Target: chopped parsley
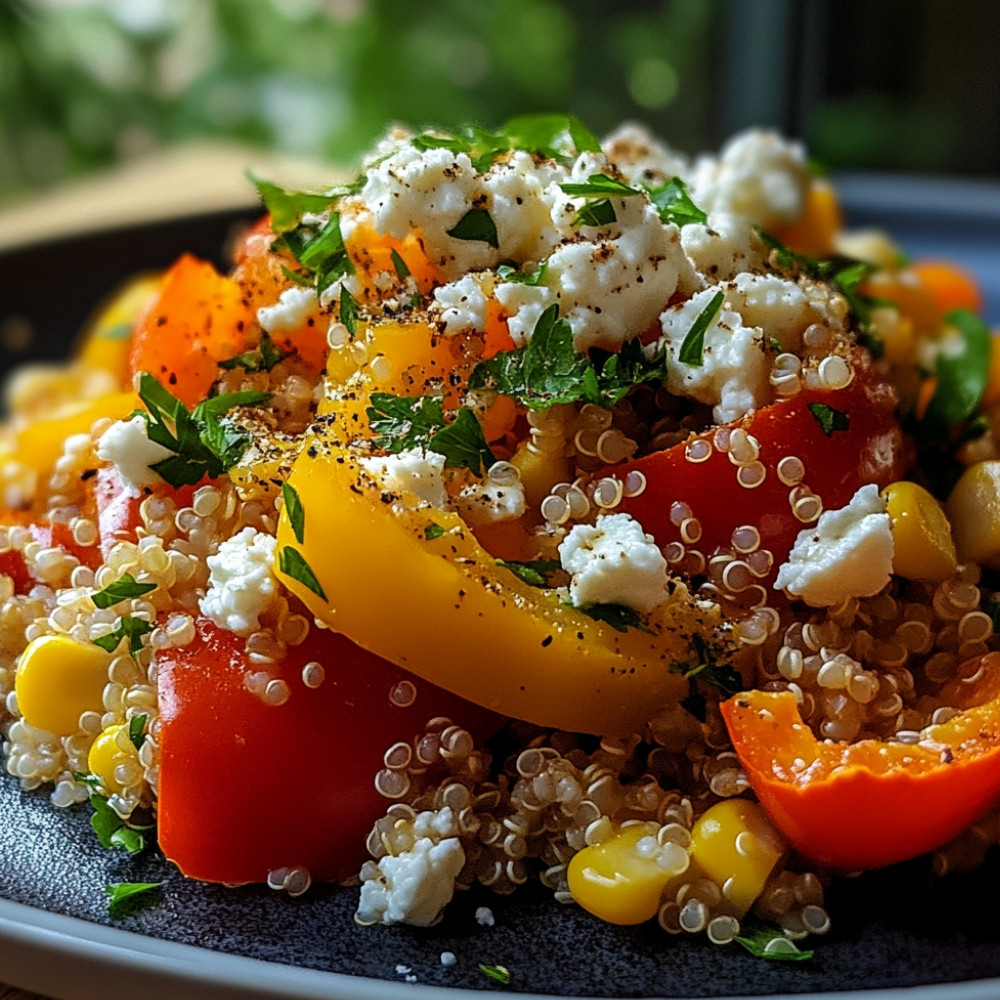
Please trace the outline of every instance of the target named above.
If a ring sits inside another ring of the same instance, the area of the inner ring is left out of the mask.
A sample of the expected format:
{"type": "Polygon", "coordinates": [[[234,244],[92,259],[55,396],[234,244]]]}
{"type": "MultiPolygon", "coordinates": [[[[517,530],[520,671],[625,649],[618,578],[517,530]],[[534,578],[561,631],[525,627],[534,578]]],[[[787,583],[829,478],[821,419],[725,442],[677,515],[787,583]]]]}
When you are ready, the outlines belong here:
{"type": "Polygon", "coordinates": [[[618,220],[614,208],[609,199],[604,198],[596,201],[589,202],[582,206],[573,220],[575,225],[598,227],[611,224],[618,220]]]}
{"type": "Polygon", "coordinates": [[[524,272],[508,264],[503,264],[497,267],[496,272],[498,277],[505,282],[517,283],[532,286],[539,286],[544,284],[548,269],[548,261],[542,261],[532,272],[524,272]]]}
{"type": "Polygon", "coordinates": [[[149,717],[145,714],[138,714],[129,719],[128,731],[129,739],[136,750],[140,750],[145,742],[146,737],[145,728],[149,717]]]}
{"type": "Polygon", "coordinates": [[[324,212],[342,194],[347,193],[345,189],[335,189],[330,192],[301,192],[288,189],[248,172],[249,178],[255,186],[264,205],[271,218],[272,231],[280,234],[295,228],[304,214],[324,212]]]}
{"type": "Polygon", "coordinates": [[[618,353],[593,351],[593,356],[600,361],[600,368],[588,354],[575,352],[570,324],[559,317],[557,304],[552,304],[541,314],[527,345],[502,353],[474,367],[469,380],[469,389],[491,389],[531,409],[546,410],[555,405],[579,401],[590,402],[606,408],[610,408],[638,384],[664,381],[666,377],[666,350],[660,350],[650,357],[638,339],[626,342],[618,353]]]}
{"type": "Polygon", "coordinates": [[[494,220],[487,210],[480,208],[472,208],[463,215],[456,225],[447,231],[448,236],[465,241],[480,241],[486,243],[495,249],[499,246],[498,234],[494,220]]]}
{"type": "Polygon", "coordinates": [[[734,939],[755,957],[776,961],[807,961],[813,958],[813,950],[801,950],[797,944],[777,929],[760,924],[744,922],[741,929],[742,933],[734,939]]]}
{"type": "Polygon", "coordinates": [[[106,797],[93,792],[89,798],[94,811],[91,817],[91,825],[104,849],[120,847],[130,854],[135,855],[142,851],[146,845],[145,831],[152,830],[152,826],[139,827],[131,825],[111,808],[106,797]]]}
{"type": "Polygon", "coordinates": [[[694,223],[707,224],[708,215],[694,203],[683,180],[677,176],[664,184],[648,191],[650,199],[657,210],[661,221],[675,224],[679,227],[694,223]]]}
{"type": "Polygon", "coordinates": [[[400,281],[405,282],[407,278],[411,277],[411,272],[403,259],[396,249],[392,247],[391,252],[391,258],[396,275],[400,281]]]}
{"type": "Polygon", "coordinates": [[[302,554],[296,549],[290,546],[285,546],[279,550],[279,570],[299,582],[323,600],[327,600],[326,594],[314,573],[302,554]]]}
{"type": "Polygon", "coordinates": [[[825,435],[830,438],[835,431],[847,431],[850,426],[850,418],[847,414],[821,402],[808,403],[808,410],[818,422],[825,435]]]}
{"type": "Polygon", "coordinates": [[[578,611],[597,621],[608,625],[619,632],[625,632],[630,628],[634,628],[640,631],[651,632],[651,630],[646,626],[640,613],[629,606],[610,603],[596,604],[577,607],[578,611]]]}
{"type": "Polygon", "coordinates": [[[290,356],[291,352],[283,351],[275,346],[270,336],[266,330],[262,330],[259,342],[256,348],[233,357],[218,362],[218,367],[228,370],[242,368],[249,374],[264,372],[269,372],[279,363],[290,356]]]}
{"type": "Polygon", "coordinates": [[[140,583],[129,573],[124,573],[118,580],[110,584],[102,590],[92,594],[91,598],[95,606],[100,609],[106,609],[124,600],[142,596],[156,589],[158,585],[152,582],[140,583]]]}
{"type": "Polygon", "coordinates": [[[541,587],[547,586],[546,574],[560,570],[562,566],[558,560],[536,560],[528,562],[510,561],[497,558],[496,564],[507,569],[524,582],[532,586],[541,587]]]}
{"type": "Polygon", "coordinates": [[[671,670],[682,674],[690,683],[690,697],[685,700],[684,707],[696,717],[703,719],[705,705],[704,698],[697,689],[696,682],[700,681],[717,689],[723,698],[729,697],[745,689],[740,675],[730,664],[717,662],[716,657],[705,638],[695,633],[691,638],[694,663],[671,663],[671,670]]]}
{"type": "Polygon", "coordinates": [[[511,973],[506,967],[498,965],[488,965],[480,963],[479,968],[482,973],[488,977],[504,985],[509,985],[511,978],[511,973]]]}
{"type": "Polygon", "coordinates": [[[494,463],[495,458],[483,434],[482,428],[474,413],[467,408],[460,408],[450,423],[446,421],[443,408],[443,396],[400,397],[384,393],[372,393],[367,413],[376,446],[394,454],[410,448],[419,448],[444,455],[446,467],[466,468],[477,474],[494,463]]]}
{"type": "Polygon", "coordinates": [[[269,401],[270,394],[254,391],[232,392],[213,397],[199,403],[192,412],[165,388],[148,371],[140,374],[139,396],[148,409],[137,413],[145,419],[148,438],[175,453],[149,467],[173,486],[194,485],[206,476],[216,478],[233,466],[239,459],[251,441],[250,436],[224,424],[221,418],[227,411],[237,406],[253,406],[269,401]]]}
{"type": "Polygon", "coordinates": [[[606,198],[610,196],[625,196],[640,195],[641,191],[605,174],[591,174],[586,183],[563,183],[559,185],[561,190],[572,197],[597,198],[606,198]]]}
{"type": "Polygon", "coordinates": [[[724,292],[720,289],[696,318],[685,336],[678,354],[678,360],[685,364],[698,367],[702,366],[704,362],[704,338],[706,332],[715,320],[721,310],[724,300],[724,292]]]}
{"type": "Polygon", "coordinates": [[[304,544],[305,518],[304,508],[296,490],[289,482],[283,482],[281,491],[284,504],[284,508],[296,539],[300,544],[304,544]]]}
{"type": "Polygon", "coordinates": [[[121,617],[118,627],[108,634],[91,640],[96,645],[111,653],[115,652],[122,640],[128,639],[129,651],[133,658],[140,652],[143,646],[142,638],[152,632],[156,625],[142,618],[127,615],[121,617]]]}
{"type": "Polygon", "coordinates": [[[301,222],[294,228],[284,232],[272,245],[272,249],[287,251],[312,279],[318,293],[322,293],[338,280],[353,273],[354,267],[345,246],[341,230],[339,213],[331,212],[326,222],[301,222]]]}
{"type": "Polygon", "coordinates": [[[344,286],[342,286],[339,301],[339,320],[346,328],[352,337],[357,331],[359,315],[359,311],[357,301],[350,291],[344,286]]]}
{"type": "Polygon", "coordinates": [[[448,533],[446,528],[439,524],[432,522],[425,527],[424,532],[425,539],[429,541],[442,537],[448,533]]]}
{"type": "Polygon", "coordinates": [[[113,918],[121,918],[153,904],[156,900],[157,891],[161,888],[162,883],[138,883],[122,882],[105,885],[105,892],[108,897],[108,914],[113,918]]]}
{"type": "Polygon", "coordinates": [[[963,424],[976,413],[985,391],[988,380],[992,337],[989,329],[978,316],[966,309],[957,309],[945,316],[945,323],[957,332],[961,340],[961,349],[956,353],[941,351],[937,357],[936,370],[937,384],[921,421],[926,429],[940,433],[963,424]]]}

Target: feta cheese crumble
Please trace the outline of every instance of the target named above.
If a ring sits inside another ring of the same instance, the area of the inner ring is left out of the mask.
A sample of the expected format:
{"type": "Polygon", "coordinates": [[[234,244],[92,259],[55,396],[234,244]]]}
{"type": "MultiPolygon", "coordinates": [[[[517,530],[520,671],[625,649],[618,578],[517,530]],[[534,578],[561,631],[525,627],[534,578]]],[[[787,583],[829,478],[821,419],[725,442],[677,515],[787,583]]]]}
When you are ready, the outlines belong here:
{"type": "Polygon", "coordinates": [[[435,507],[444,507],[447,499],[443,478],[445,456],[435,452],[414,448],[390,455],[360,459],[360,464],[384,487],[390,491],[408,494],[435,507]]]}
{"type": "Polygon", "coordinates": [[[229,539],[221,543],[217,553],[206,558],[210,572],[208,590],[199,603],[200,611],[220,627],[246,637],[258,629],[260,616],[269,608],[277,593],[277,582],[272,569],[275,556],[276,538],[247,526],[229,539]]]}
{"type": "Polygon", "coordinates": [[[282,292],[276,304],[259,308],[257,312],[257,319],[263,329],[274,335],[293,332],[300,329],[307,324],[309,319],[319,311],[318,295],[314,289],[295,286],[282,292]]]}
{"type": "Polygon", "coordinates": [[[846,507],[824,512],[814,527],[800,532],[786,562],[778,570],[774,586],[816,608],[833,606],[848,598],[874,596],[889,582],[892,566],[893,542],[886,505],[875,484],[860,487],[846,507]]]}
{"type": "Polygon", "coordinates": [[[613,604],[625,605],[641,612],[651,611],[667,597],[667,563],[652,536],[645,533],[640,524],[626,513],[599,515],[595,525],[575,524],[560,544],[558,550],[562,568],[571,575],[570,596],[574,605],[613,604]]]}
{"type": "Polygon", "coordinates": [[[164,446],[150,440],[147,434],[147,425],[143,416],[137,415],[126,421],[116,421],[104,433],[98,441],[97,458],[116,466],[126,488],[133,498],[138,498],[145,489],[154,487],[164,482],[151,466],[171,456],[172,452],[164,446]]]}

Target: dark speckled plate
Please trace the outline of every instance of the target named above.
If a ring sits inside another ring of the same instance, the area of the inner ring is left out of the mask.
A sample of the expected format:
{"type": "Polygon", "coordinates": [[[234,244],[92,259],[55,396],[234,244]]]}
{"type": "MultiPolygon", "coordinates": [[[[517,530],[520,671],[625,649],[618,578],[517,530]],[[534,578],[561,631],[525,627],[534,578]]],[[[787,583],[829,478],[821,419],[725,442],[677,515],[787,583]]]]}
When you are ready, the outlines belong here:
{"type": "MultiPolygon", "coordinates": [[[[135,860],[100,848],[89,827],[87,809],[55,811],[42,793],[24,793],[4,774],[0,779],[0,979],[67,1000],[94,1000],[131,994],[150,1000],[209,997],[452,1000],[468,993],[496,990],[551,997],[706,997],[793,996],[876,991],[879,1000],[1000,1000],[1000,922],[994,914],[1000,891],[1000,857],[973,875],[934,879],[925,858],[888,871],[838,882],[827,895],[834,930],[816,943],[811,963],[765,963],[732,946],[717,948],[702,940],[668,938],[652,927],[624,929],[601,924],[575,908],[558,906],[541,890],[526,890],[507,900],[471,892],[456,899],[442,924],[433,929],[358,928],[352,920],[357,890],[322,887],[295,901],[259,888],[228,889],[185,881],[155,853],[135,860]],[[163,881],[157,905],[118,921],[108,918],[103,887],[112,881],[163,881]],[[479,972],[479,963],[504,965],[511,970],[511,984],[502,988],[479,972]],[[479,905],[490,905],[496,923],[482,928],[473,917],[479,905]],[[453,952],[456,964],[442,965],[442,952],[453,952]]],[[[12,316],[36,332],[29,354],[0,347],[0,370],[24,356],[59,358],[98,293],[137,268],[163,266],[184,249],[216,257],[235,219],[223,216],[159,224],[0,255],[0,334],[12,316]],[[50,296],[51,275],[58,275],[59,300],[50,296]]],[[[912,253],[956,257],[980,273],[987,290],[989,317],[1000,323],[1000,186],[863,177],[846,179],[841,187],[853,221],[889,226],[912,253]]]]}

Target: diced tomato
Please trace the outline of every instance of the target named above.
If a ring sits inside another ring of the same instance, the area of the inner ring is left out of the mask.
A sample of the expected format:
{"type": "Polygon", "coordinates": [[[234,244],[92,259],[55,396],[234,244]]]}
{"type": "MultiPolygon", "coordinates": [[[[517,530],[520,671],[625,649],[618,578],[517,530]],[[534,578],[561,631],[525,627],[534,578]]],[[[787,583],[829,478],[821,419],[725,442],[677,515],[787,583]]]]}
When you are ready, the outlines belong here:
{"type": "Polygon", "coordinates": [[[227,883],[261,882],[278,867],[306,867],[314,880],[339,880],[356,874],[365,857],[365,837],[389,804],[373,786],[385,753],[397,741],[411,742],[432,718],[446,716],[480,738],[497,727],[499,718],[399,669],[335,633],[313,627],[303,645],[290,648],[283,660],[264,669],[246,660],[243,640],[202,618],[194,643],[158,654],[161,764],[158,805],[159,840],[162,850],[188,877],[227,883]],[[287,701],[272,705],[250,689],[262,673],[287,685],[287,701]],[[414,684],[416,699],[405,708],[390,702],[390,694],[404,681],[414,684]],[[310,661],[322,664],[326,679],[315,689],[305,685],[302,670],[310,661]]]}
{"type": "Polygon", "coordinates": [[[862,484],[877,483],[880,488],[901,477],[910,456],[895,416],[896,395],[860,352],[850,359],[854,378],[842,389],[808,389],[754,412],[726,430],[741,430],[757,441],[759,464],[743,473],[750,484],[762,473],[764,478],[756,485],[743,485],[736,478],[742,472],[730,454],[716,446],[716,430],[706,431],[690,441],[610,469],[621,480],[635,469],[647,479],[643,493],[624,499],[618,509],[634,516],[662,547],[676,542],[708,559],[717,551],[733,551],[735,529],[751,525],[759,535],[760,567],[770,558],[771,570],[759,576],[758,583],[767,584],[788,554],[799,532],[809,525],[795,516],[792,503],[808,489],[822,501],[823,510],[844,507],[862,484]],[[805,472],[800,483],[794,481],[792,457],[800,459],[805,472]],[[681,520],[687,516],[694,520],[682,529],[681,520]]]}
{"type": "Polygon", "coordinates": [[[982,816],[1000,798],[1000,653],[993,652],[964,663],[943,698],[962,711],[946,722],[928,727],[917,745],[868,739],[851,744],[817,740],[801,719],[793,693],[753,691],[739,694],[720,705],[734,748],[760,802],[776,827],[795,848],[810,858],[838,869],[852,871],[879,867],[912,858],[944,844],[982,816]]]}

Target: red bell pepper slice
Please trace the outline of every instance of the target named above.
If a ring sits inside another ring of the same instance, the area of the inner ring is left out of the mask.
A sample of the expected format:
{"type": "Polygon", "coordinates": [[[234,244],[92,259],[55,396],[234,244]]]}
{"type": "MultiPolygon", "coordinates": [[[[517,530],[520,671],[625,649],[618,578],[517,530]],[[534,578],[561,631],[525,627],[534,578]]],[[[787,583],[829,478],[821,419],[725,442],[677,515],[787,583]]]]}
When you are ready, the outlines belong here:
{"type": "Polygon", "coordinates": [[[778,830],[801,854],[838,870],[853,871],[875,868],[909,859],[941,846],[981,817],[1000,797],[1000,653],[994,652],[966,662],[959,670],[960,679],[941,692],[948,702],[962,710],[947,722],[927,727],[917,744],[866,739],[851,744],[817,740],[801,719],[793,693],[753,691],[739,694],[719,705],[737,755],[759,801],[778,830]]]}
{"type": "Polygon", "coordinates": [[[304,866],[314,880],[333,881],[356,875],[366,856],[365,844],[370,828],[390,803],[375,790],[374,779],[390,746],[421,734],[430,718],[446,716],[480,738],[498,727],[499,717],[420,680],[330,631],[311,628],[306,640],[265,671],[288,685],[288,699],[282,704],[268,704],[248,687],[248,677],[264,669],[247,661],[244,640],[201,618],[194,643],[158,654],[161,765],[158,798],[158,839],[163,852],[189,878],[234,884],[266,881],[269,872],[283,867],[304,866]],[[390,702],[390,694],[403,680],[413,683],[417,693],[412,704],[404,708],[390,702]],[[302,668],[313,660],[325,666],[325,680],[315,689],[305,686],[302,668]]]}

